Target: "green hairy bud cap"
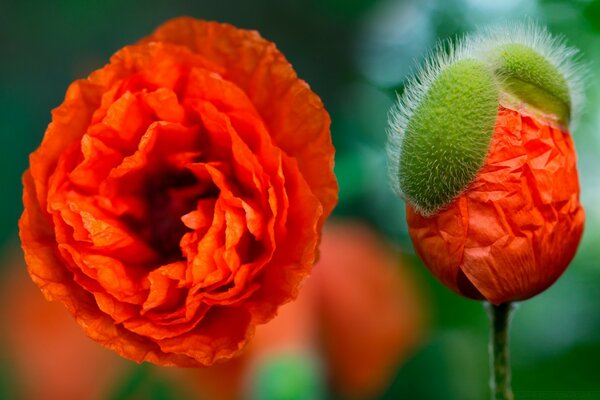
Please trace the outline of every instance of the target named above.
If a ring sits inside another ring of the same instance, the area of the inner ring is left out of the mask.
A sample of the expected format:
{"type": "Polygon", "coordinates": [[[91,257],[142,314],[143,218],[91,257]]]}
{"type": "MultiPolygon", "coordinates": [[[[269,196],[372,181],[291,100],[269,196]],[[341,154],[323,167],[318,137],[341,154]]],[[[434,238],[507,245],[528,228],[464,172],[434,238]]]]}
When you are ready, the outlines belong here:
{"type": "Polygon", "coordinates": [[[422,67],[408,82],[404,92],[391,112],[387,146],[389,171],[393,189],[404,198],[421,215],[431,215],[441,210],[468,188],[485,162],[490,147],[499,106],[525,108],[531,113],[544,115],[565,127],[571,122],[580,102],[581,85],[580,72],[574,61],[577,52],[535,25],[529,24],[493,28],[455,42],[441,45],[431,54],[422,67]]]}
{"type": "Polygon", "coordinates": [[[522,101],[544,113],[555,115],[563,125],[567,125],[570,118],[571,99],[566,79],[556,67],[536,51],[522,44],[507,44],[497,49],[495,56],[497,64],[496,72],[502,78],[502,86],[504,90],[522,101]]]}
{"type": "Polygon", "coordinates": [[[440,205],[447,204],[467,186],[484,162],[491,140],[498,108],[498,92],[492,71],[481,61],[467,59],[458,61],[441,72],[415,111],[408,124],[401,151],[399,177],[401,186],[406,197],[417,205],[422,212],[430,213],[436,210],[440,205]]]}

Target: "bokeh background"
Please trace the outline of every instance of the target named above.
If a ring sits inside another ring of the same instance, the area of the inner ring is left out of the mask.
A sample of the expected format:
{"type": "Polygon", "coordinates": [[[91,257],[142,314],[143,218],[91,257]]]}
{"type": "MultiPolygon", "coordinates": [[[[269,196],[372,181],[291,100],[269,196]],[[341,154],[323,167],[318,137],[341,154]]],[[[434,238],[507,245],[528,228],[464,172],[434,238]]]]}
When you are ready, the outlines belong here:
{"type": "MultiPolygon", "coordinates": [[[[580,49],[588,70],[585,109],[573,135],[578,149],[582,197],[587,215],[586,230],[576,258],[562,278],[546,292],[518,306],[511,330],[513,384],[517,399],[600,399],[600,388],[600,186],[600,0],[255,0],[187,1],[75,0],[33,1],[0,0],[0,261],[0,398],[192,399],[201,398],[202,384],[171,370],[128,362],[88,340],[60,306],[48,310],[38,290],[25,277],[17,235],[17,221],[22,209],[20,176],[27,167],[27,156],[39,143],[50,118],[50,110],[60,104],[69,83],[103,65],[116,50],[143,37],[168,18],[183,15],[232,23],[240,27],[257,30],[281,49],[303,79],[320,95],[332,117],[332,136],[337,150],[335,170],[340,184],[340,201],[333,217],[358,223],[386,244],[387,257],[392,257],[418,296],[418,305],[397,306],[399,315],[420,312],[418,336],[394,361],[392,372],[368,398],[474,400],[488,398],[487,317],[480,303],[459,298],[430,277],[413,253],[404,218],[404,204],[391,193],[386,180],[384,148],[387,113],[413,66],[438,39],[465,33],[485,24],[532,17],[580,49]]],[[[352,398],[343,388],[331,386],[318,365],[309,369],[291,355],[263,369],[251,364],[243,385],[247,398],[273,399],[352,398]]],[[[219,394],[205,394],[204,398],[219,398],[219,394]]],[[[336,280],[326,286],[335,292],[336,280]]]]}

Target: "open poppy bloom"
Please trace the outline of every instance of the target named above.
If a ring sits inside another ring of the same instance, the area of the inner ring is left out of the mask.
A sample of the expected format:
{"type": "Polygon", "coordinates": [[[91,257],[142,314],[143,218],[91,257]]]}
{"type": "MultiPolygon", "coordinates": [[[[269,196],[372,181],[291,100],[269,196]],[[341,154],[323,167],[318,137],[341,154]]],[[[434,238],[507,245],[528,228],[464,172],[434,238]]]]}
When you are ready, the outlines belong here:
{"type": "Polygon", "coordinates": [[[337,202],[337,186],[333,172],[333,150],[329,129],[329,117],[317,95],[301,80],[275,46],[254,32],[237,29],[229,25],[181,18],[169,21],[139,43],[119,50],[105,67],[70,85],[63,103],[55,110],[41,145],[30,157],[30,168],[23,177],[25,210],[20,221],[20,235],[30,275],[49,300],[61,300],[90,337],[133,361],[148,361],[162,365],[201,366],[236,355],[252,334],[255,325],[271,320],[280,305],[293,299],[315,262],[322,224],[337,202]]]}
{"type": "Polygon", "coordinates": [[[469,37],[453,46],[449,54],[440,51],[407,89],[394,113],[390,139],[391,174],[396,190],[406,198],[409,232],[417,252],[431,272],[449,288],[466,297],[487,300],[495,305],[529,298],[548,288],[564,271],[573,258],[583,230],[584,212],[580,202],[575,150],[568,125],[577,109],[580,86],[572,59],[575,52],[541,30],[530,25],[490,30],[478,36],[469,37]]]}

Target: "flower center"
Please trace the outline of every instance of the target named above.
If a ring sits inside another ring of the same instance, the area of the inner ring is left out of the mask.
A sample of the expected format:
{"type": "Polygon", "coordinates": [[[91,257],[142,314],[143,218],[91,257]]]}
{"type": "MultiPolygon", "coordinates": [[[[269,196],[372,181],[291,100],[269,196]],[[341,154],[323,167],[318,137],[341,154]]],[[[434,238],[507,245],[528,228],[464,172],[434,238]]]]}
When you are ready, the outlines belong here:
{"type": "Polygon", "coordinates": [[[182,221],[183,216],[196,208],[199,200],[206,198],[216,198],[218,194],[216,187],[211,182],[200,182],[194,174],[187,170],[162,170],[149,176],[144,189],[141,194],[146,202],[146,208],[143,219],[129,217],[127,222],[138,234],[145,241],[159,254],[163,263],[178,261],[184,259],[180,246],[180,242],[184,234],[190,230],[182,221]]]}

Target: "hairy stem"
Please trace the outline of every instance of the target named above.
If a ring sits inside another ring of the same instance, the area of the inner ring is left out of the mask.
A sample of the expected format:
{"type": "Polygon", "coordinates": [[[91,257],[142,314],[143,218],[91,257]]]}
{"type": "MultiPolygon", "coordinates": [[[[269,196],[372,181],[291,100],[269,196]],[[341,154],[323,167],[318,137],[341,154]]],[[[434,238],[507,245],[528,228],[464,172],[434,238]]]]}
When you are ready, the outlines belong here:
{"type": "Polygon", "coordinates": [[[491,376],[490,383],[492,395],[492,400],[513,400],[513,395],[511,387],[511,372],[509,356],[508,337],[508,331],[511,312],[513,307],[511,303],[496,305],[490,303],[486,303],[486,307],[490,320],[490,325],[491,329],[489,347],[491,376]]]}

